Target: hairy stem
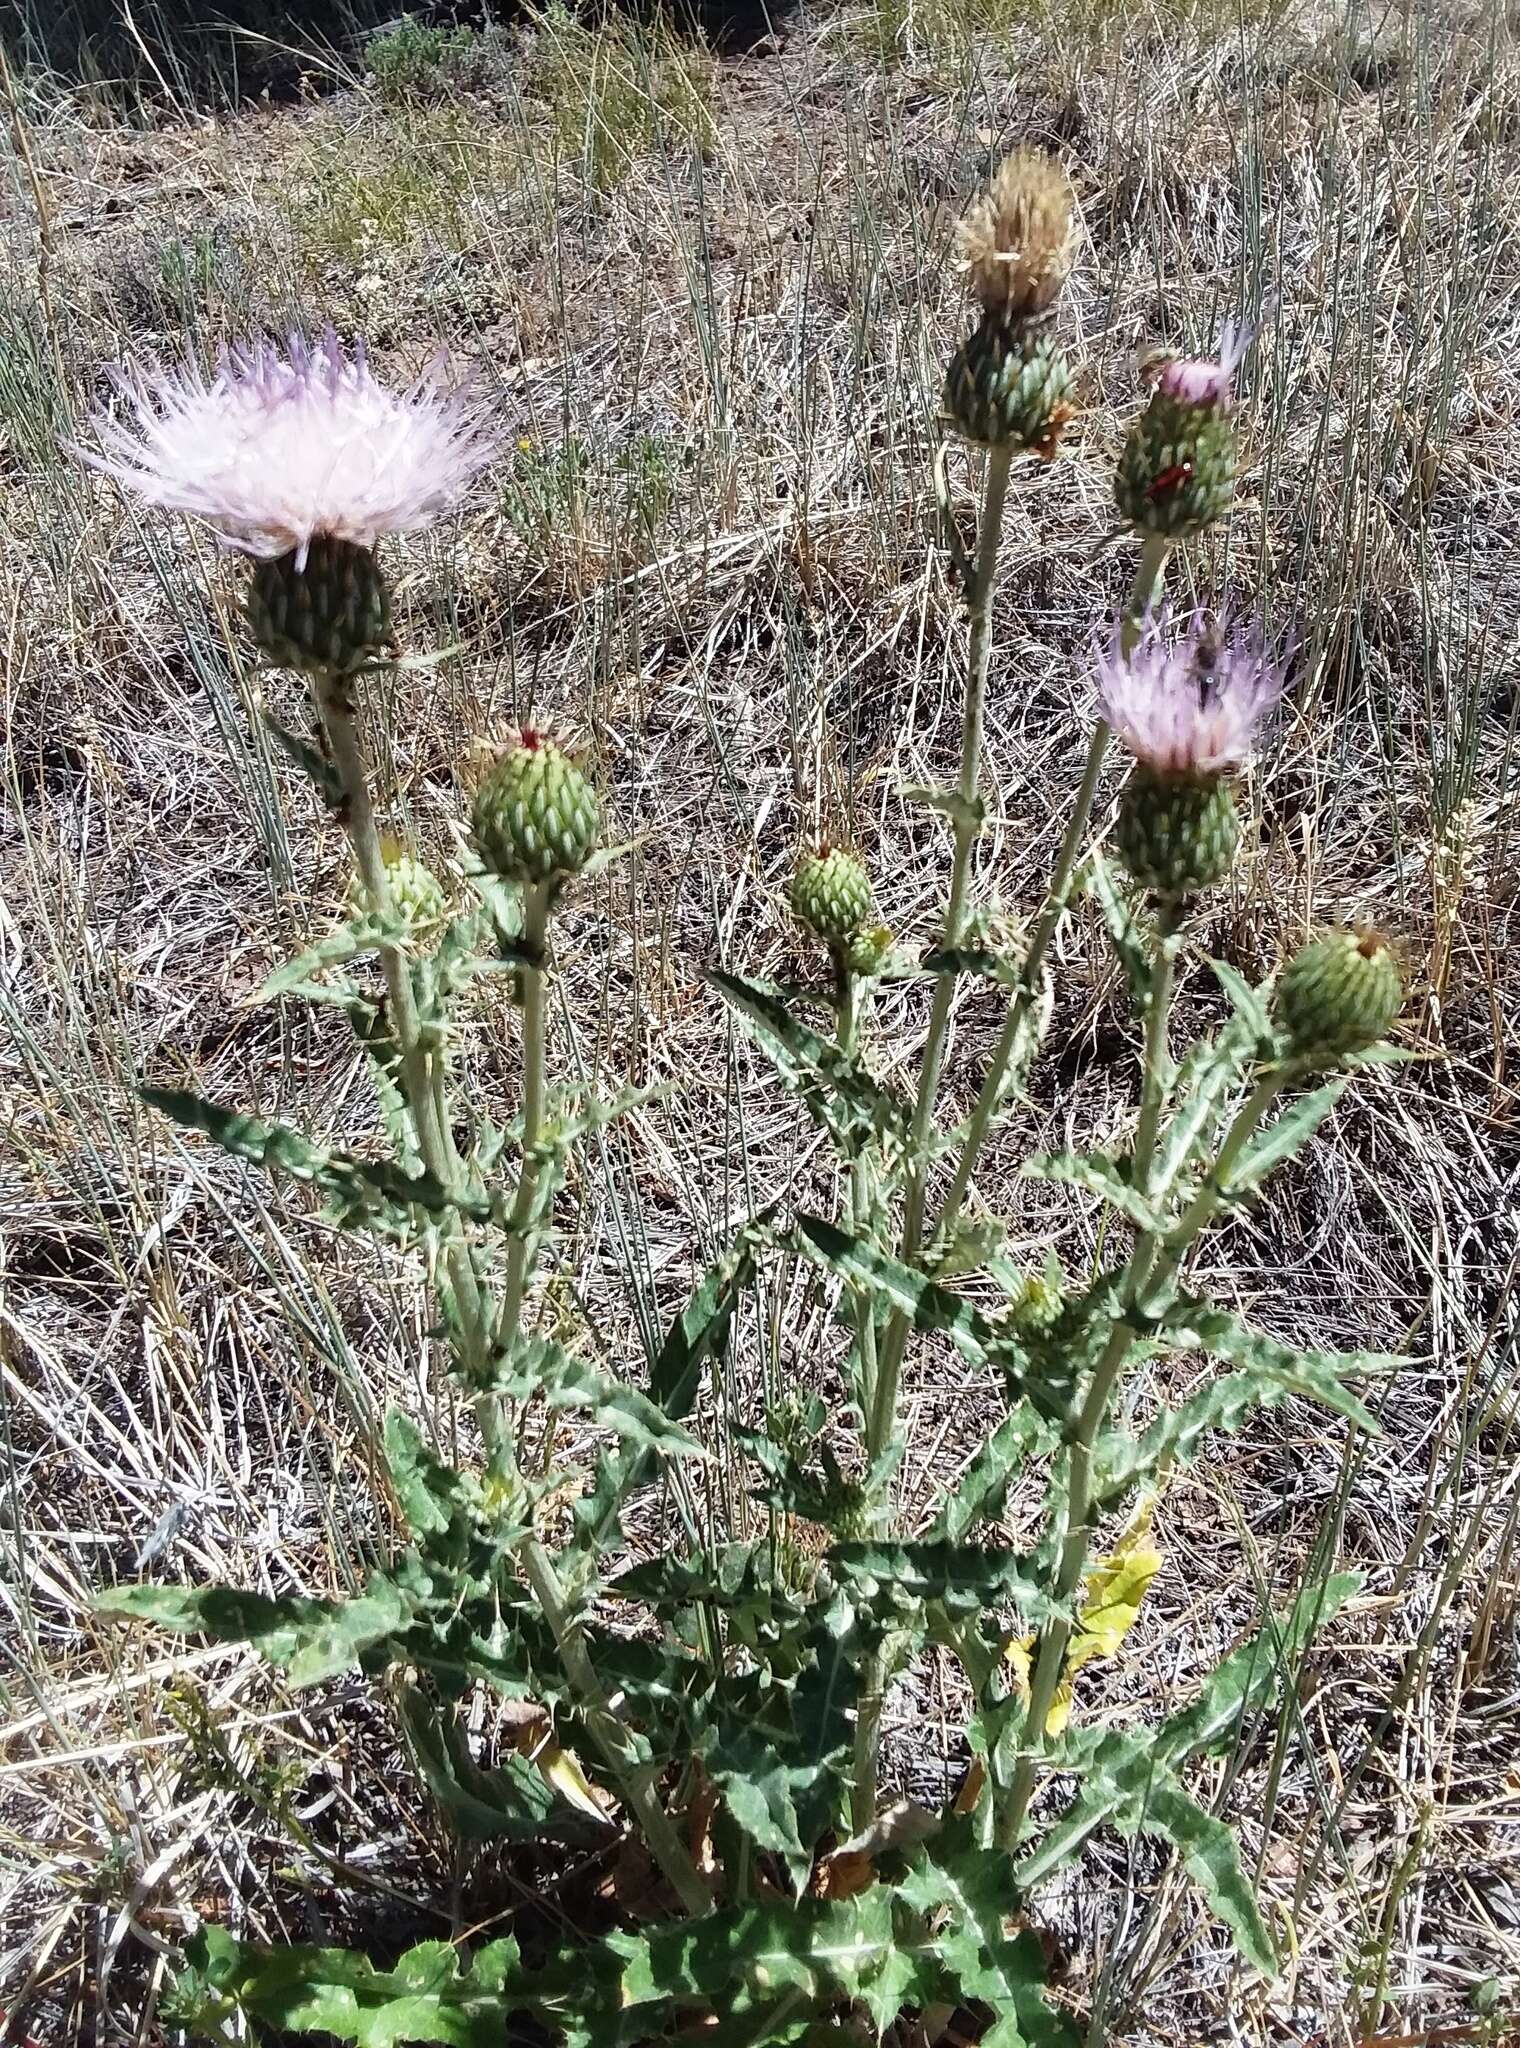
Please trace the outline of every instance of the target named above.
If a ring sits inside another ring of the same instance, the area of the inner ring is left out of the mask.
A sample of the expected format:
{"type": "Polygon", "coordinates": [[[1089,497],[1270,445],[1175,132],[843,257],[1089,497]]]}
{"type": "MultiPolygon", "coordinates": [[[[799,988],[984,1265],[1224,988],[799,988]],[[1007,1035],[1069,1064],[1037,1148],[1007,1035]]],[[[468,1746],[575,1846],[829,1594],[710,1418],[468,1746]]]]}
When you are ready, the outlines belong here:
{"type": "MultiPolygon", "coordinates": [[[[632,1736],[612,1712],[548,1551],[532,1536],[518,1552],[525,1575],[553,1633],[568,1677],[585,1707],[588,1730],[643,1832],[649,1850],[689,1913],[709,1911],[711,1895],[659,1798],[632,1736]]],[[[326,676],[318,681],[317,700],[342,790],[344,821],[366,897],[382,916],[394,906],[346,679],[326,676]]],[[[425,1166],[447,1186],[457,1182],[460,1163],[422,1040],[407,962],[398,946],[381,948],[391,1025],[401,1056],[403,1078],[425,1166]]],[[[544,1093],[543,972],[525,968],[524,1165],[513,1218],[519,1227],[531,1208],[536,1172],[528,1155],[542,1130],[544,1093]]],[[[465,1333],[468,1365],[484,1368],[492,1348],[489,1321],[467,1245],[457,1236],[444,1248],[447,1271],[465,1333]]],[[[476,1398],[476,1411],[494,1471],[512,1480],[518,1476],[515,1451],[495,1396],[483,1390],[476,1398]]],[[[510,1333],[514,1332],[527,1273],[525,1240],[520,1233],[513,1241],[509,1271],[510,1333]]],[[[541,956],[547,919],[547,893],[535,888],[525,893],[525,937],[541,956]]]]}
{"type": "Polygon", "coordinates": [[[511,1216],[506,1289],[499,1340],[504,1352],[510,1352],[518,1333],[528,1272],[529,1228],[539,1176],[536,1149],[542,1137],[546,1088],[546,977],[545,956],[549,910],[548,884],[532,884],[524,887],[522,942],[530,963],[520,969],[524,1072],[522,1108],[522,1162],[511,1216]]]}
{"type": "MultiPolygon", "coordinates": [[[[1045,898],[1034,925],[999,1037],[971,1117],[950,1187],[930,1231],[948,1231],[954,1224],[997,1111],[1008,1069],[1016,1050],[1024,1020],[1037,991],[1045,956],[1066,908],[1072,881],[1085,838],[1111,729],[1101,720],[1094,731],[1083,773],[1045,898]]],[[[1120,627],[1122,651],[1133,652],[1144,619],[1161,590],[1171,543],[1154,535],[1145,541],[1120,627]]]]}
{"type": "MultiPolygon", "coordinates": [[[[1264,1074],[1234,1120],[1207,1179],[1177,1225],[1163,1239],[1146,1233],[1137,1243],[1126,1268],[1124,1286],[1125,1312],[1138,1305],[1147,1291],[1172,1279],[1191,1244],[1217,1213],[1237,1161],[1288,1076],[1276,1067],[1264,1074]]],[[[1070,1600],[1082,1580],[1090,1546],[1094,1451],[1133,1338],[1128,1320],[1115,1322],[1096,1366],[1072,1434],[1066,1530],[1053,1596],[1059,1601],[1070,1600]]],[[[999,1845],[1014,1850],[1022,1833],[1044,1739],[1045,1724],[1060,1681],[1073,1624],[1063,1618],[1041,1632],[1013,1784],[996,1820],[999,1845]]],[[[1159,1087],[1154,1066],[1157,1046],[1164,1048],[1168,1002],[1153,1002],[1148,1031],[1146,1087],[1159,1087]]],[[[1171,939],[1164,935],[1158,942],[1158,995],[1159,971],[1171,939]]],[[[1145,1154],[1144,1180],[1148,1181],[1155,1131],[1145,1154]]],[[[1142,1186],[1139,1143],[1137,1139],[1136,1182],[1142,1186]]]]}

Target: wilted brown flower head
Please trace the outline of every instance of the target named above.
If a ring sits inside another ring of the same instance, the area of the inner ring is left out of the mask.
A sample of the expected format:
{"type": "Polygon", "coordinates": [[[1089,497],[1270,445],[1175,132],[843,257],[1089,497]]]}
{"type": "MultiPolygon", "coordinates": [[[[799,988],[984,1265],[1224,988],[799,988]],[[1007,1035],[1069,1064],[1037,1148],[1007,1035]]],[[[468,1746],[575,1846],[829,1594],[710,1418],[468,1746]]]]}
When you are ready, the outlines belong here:
{"type": "Polygon", "coordinates": [[[1054,301],[1069,274],[1074,256],[1073,193],[1065,172],[1054,158],[1037,148],[1019,148],[1003,160],[987,189],[974,201],[958,227],[957,253],[969,270],[972,286],[986,310],[1026,318],[1045,311],[1054,301]]]}

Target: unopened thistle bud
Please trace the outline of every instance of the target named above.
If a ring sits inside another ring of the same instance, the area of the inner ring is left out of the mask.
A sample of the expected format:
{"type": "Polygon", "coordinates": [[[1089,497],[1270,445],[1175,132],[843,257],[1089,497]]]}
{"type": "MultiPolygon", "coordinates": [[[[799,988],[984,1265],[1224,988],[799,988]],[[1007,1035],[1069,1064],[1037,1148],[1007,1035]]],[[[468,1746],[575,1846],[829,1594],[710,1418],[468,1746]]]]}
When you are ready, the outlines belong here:
{"type": "Polygon", "coordinates": [[[1274,997],[1275,1016],[1293,1058],[1329,1064],[1374,1045],[1388,1035],[1404,1001],[1403,980],[1395,948],[1378,932],[1342,930],[1326,934],[1302,947],[1280,977],[1274,997]]]}
{"type": "Polygon", "coordinates": [[[1045,330],[1005,310],[989,311],[953,358],[946,379],[943,404],[947,421],[961,437],[977,445],[1052,454],[1069,413],[1070,372],[1063,354],[1045,330]]]}
{"type": "Polygon", "coordinates": [[[1126,652],[1122,631],[1097,656],[1102,714],[1134,756],[1135,766],[1120,801],[1115,840],[1121,859],[1137,885],[1172,899],[1216,885],[1228,873],[1238,847],[1241,823],[1227,775],[1246,765],[1259,724],[1281,694],[1284,674],[1255,628],[1230,627],[1199,612],[1175,635],[1168,611],[1147,617],[1135,645],[1126,652]]]}
{"type": "Polygon", "coordinates": [[[514,745],[501,754],[478,787],[471,812],[474,842],[487,866],[503,879],[521,883],[539,883],[580,871],[596,848],[600,830],[599,807],[589,779],[558,746],[525,728],[514,745]]]}
{"type": "MultiPolygon", "coordinates": [[[[392,908],[410,935],[424,934],[443,921],[448,909],[448,897],[443,883],[420,859],[393,841],[386,841],[383,846],[387,885],[392,908]]],[[[352,911],[362,914],[371,908],[370,895],[357,876],[348,894],[352,911]]]]}
{"type": "Polygon", "coordinates": [[[862,863],[850,852],[824,844],[815,852],[802,854],[792,883],[791,898],[794,911],[807,928],[830,945],[846,945],[874,918],[875,905],[870,880],[862,863]]]}
{"type": "Polygon", "coordinates": [[[1182,779],[1160,775],[1138,763],[1121,793],[1114,840],[1123,865],[1137,885],[1172,899],[1214,887],[1229,874],[1240,842],[1240,821],[1232,789],[1223,779],[1182,779]]]}
{"type": "Polygon", "coordinates": [[[1025,1346],[1034,1347],[1051,1339],[1062,1321],[1066,1308],[1065,1276],[1056,1260],[1052,1259],[1043,1272],[1026,1274],[1021,1286],[1010,1301],[1006,1316],[1007,1329],[1025,1346]]]}
{"type": "Polygon", "coordinates": [[[347,675],[383,657],[391,643],[389,596],[374,550],[340,539],[319,536],[304,548],[256,563],[247,601],[247,614],[258,646],[273,664],[309,674],[347,675]]]}
{"type": "Polygon", "coordinates": [[[1019,149],[1003,161],[987,189],[973,203],[959,227],[956,244],[983,312],[979,324],[954,357],[946,381],[944,404],[949,424],[966,439],[984,446],[1031,450],[1049,457],[1069,415],[1070,372],[1048,332],[1048,317],[1071,269],[1075,247],[1071,186],[1056,160],[1035,149],[1019,149]]]}
{"type": "Polygon", "coordinates": [[[1226,327],[1218,360],[1173,360],[1164,365],[1146,411],[1132,430],[1122,452],[1115,477],[1115,500],[1122,515],[1137,531],[1178,541],[1197,535],[1227,515],[1233,502],[1238,462],[1238,441],[1233,419],[1233,380],[1253,336],[1250,327],[1226,327]]]}

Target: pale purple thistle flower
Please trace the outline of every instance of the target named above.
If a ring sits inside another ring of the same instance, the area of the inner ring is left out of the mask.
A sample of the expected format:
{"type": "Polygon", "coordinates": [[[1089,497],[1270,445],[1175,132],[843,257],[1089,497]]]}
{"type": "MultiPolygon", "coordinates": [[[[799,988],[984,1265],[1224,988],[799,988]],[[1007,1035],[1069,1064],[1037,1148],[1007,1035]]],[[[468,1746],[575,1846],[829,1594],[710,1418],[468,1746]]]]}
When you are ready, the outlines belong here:
{"type": "Polygon", "coordinates": [[[130,417],[96,416],[97,449],[78,449],[84,460],[151,504],[204,520],[234,547],[263,560],[294,553],[300,570],[312,541],[320,536],[371,549],[383,535],[422,528],[448,509],[496,448],[486,408],[467,394],[442,390],[431,371],[401,393],[389,391],[372,376],[362,343],[348,353],[330,327],[314,345],[293,333],[283,351],[265,337],[225,351],[212,379],[192,364],[173,372],[142,368],[112,374],[130,417]]]}
{"type": "Polygon", "coordinates": [[[1170,397],[1186,405],[1219,407],[1229,404],[1233,395],[1233,380],[1245,358],[1256,331],[1253,324],[1227,322],[1223,328],[1218,359],[1180,359],[1169,362],[1161,371],[1159,387],[1170,397]]]}
{"type": "Polygon", "coordinates": [[[1260,626],[1218,619],[1196,611],[1175,634],[1171,611],[1166,607],[1147,617],[1137,645],[1125,656],[1118,628],[1109,644],[1097,649],[1098,692],[1103,716],[1139,762],[1161,776],[1210,778],[1243,766],[1250,757],[1258,727],[1283,694],[1284,666],[1269,650],[1260,626]]]}

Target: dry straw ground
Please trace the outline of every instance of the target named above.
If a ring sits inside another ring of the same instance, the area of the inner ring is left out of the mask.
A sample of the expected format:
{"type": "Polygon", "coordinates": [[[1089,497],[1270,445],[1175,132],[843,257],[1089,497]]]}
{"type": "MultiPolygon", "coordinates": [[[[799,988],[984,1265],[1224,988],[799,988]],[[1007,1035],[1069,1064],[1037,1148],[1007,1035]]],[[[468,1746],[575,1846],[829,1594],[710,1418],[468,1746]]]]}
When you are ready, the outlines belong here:
{"type": "MultiPolygon", "coordinates": [[[[199,1910],[266,1932],[390,1941],[511,1915],[539,1878],[448,1851],[377,1721],[341,1688],[293,1698],[239,1651],[187,1652],[91,1616],[91,1591],[138,1570],[320,1591],[349,1581],[376,1535],[367,1484],[376,1412],[398,1398],[449,1424],[414,1281],[135,1107],[132,1077],[193,1075],[208,1092],[362,1137],[370,1112],[352,1054],[318,1017],[245,1003],[273,961],[318,929],[344,888],[342,848],[249,720],[260,687],[236,628],[235,575],[206,542],[144,526],[60,453],[111,357],[327,316],[401,370],[444,343],[500,390],[509,454],[461,523],[401,558],[400,612],[409,645],[458,649],[436,673],[403,675],[373,708],[395,802],[440,857],[480,740],[528,713],[589,749],[630,856],[576,900],[555,1027],[561,1059],[677,1089],[584,1162],[546,1311],[623,1369],[736,1217],[777,1188],[824,1186],[816,1145],[698,980],[715,953],[753,973],[800,967],[782,895],[799,834],[824,826],[868,852],[893,927],[927,940],[947,871],[943,831],[899,792],[953,772],[963,625],[927,509],[938,377],[963,316],[948,229],[997,152],[1022,138],[1058,148],[1080,192],[1087,243],[1063,316],[1083,408],[1062,458],[1020,478],[997,614],[984,886],[1016,914],[1038,892],[1086,743],[1086,636],[1133,566],[1108,510],[1108,476],[1148,348],[1207,343],[1226,313],[1266,308],[1246,401],[1251,459],[1235,523],[1178,572],[1203,595],[1258,593],[1303,649],[1287,729],[1255,785],[1255,847],[1199,944],[1261,972],[1318,917],[1369,915],[1401,936],[1414,990],[1407,1032],[1434,1057],[1357,1090],[1264,1209],[1213,1246],[1216,1287],[1301,1341],[1410,1348],[1417,1362],[1377,1394],[1386,1434],[1357,1445],[1320,1413],[1275,1411],[1173,1485],[1157,1521],[1167,1560],[1132,1655],[1088,1695],[1118,1713],[1170,1703],[1304,1574],[1333,1555],[1369,1574],[1287,1717],[1204,1788],[1240,1823],[1286,1958],[1279,1984],[1248,1982],[1161,1859],[1111,1842],[1049,1907],[1071,1998],[1129,2042],[1455,2040],[1520,2004],[1515,999],[1520,62],[1499,12],[978,0],[880,0],[803,14],[766,50],[716,61],[649,34],[548,23],[491,40],[410,95],[316,63],[306,98],[219,115],[154,102],[136,117],[22,71],[12,81],[0,308],[0,579],[7,752],[0,798],[4,1552],[0,1552],[0,2003],[36,2043],[153,2041],[166,1954],[199,1910]]],[[[1080,914],[1060,942],[1057,1008],[1029,1108],[987,1158],[977,1192],[1024,1249],[1091,1257],[1092,1205],[1013,1174],[1028,1141],[1112,1133],[1132,1100],[1136,1053],[1102,948],[1080,914]]],[[[824,1308],[802,1276],[748,1325],[725,1400],[752,1410],[762,1379],[834,1390],[824,1308]]],[[[908,1499],[954,1484],[978,1390],[930,1348],[912,1369],[908,1499]]],[[[891,1703],[900,1775],[938,1798],[958,1772],[942,1671],[925,1669],[891,1703]]],[[[948,1070],[949,1105],[969,1104],[990,1039],[992,999],[967,992],[948,1070]]],[[[481,1091],[511,1085],[510,1018],[482,1009],[469,1050],[481,1091]]],[[[887,1001],[893,1058],[908,1058],[925,1016],[916,991],[887,1001]]]]}

